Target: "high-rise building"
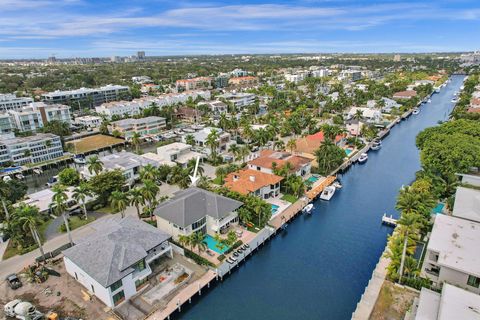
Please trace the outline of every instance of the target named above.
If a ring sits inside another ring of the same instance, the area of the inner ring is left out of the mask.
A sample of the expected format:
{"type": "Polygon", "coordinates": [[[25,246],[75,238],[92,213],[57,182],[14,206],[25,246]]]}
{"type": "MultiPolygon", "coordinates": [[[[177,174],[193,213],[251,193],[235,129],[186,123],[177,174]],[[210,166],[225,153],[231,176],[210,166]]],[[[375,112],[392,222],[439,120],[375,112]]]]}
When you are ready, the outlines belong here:
{"type": "Polygon", "coordinates": [[[145,58],[145,51],[138,51],[137,54],[137,58],[140,60],[144,60],[145,58]]]}

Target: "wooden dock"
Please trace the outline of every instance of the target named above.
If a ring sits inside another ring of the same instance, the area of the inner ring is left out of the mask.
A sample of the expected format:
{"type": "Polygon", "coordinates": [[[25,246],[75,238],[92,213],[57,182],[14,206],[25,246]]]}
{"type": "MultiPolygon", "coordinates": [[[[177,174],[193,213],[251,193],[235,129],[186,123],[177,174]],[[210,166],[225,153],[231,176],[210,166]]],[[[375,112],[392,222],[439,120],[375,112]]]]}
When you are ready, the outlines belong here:
{"type": "Polygon", "coordinates": [[[397,224],[397,219],[393,218],[393,215],[387,216],[385,212],[382,217],[382,223],[386,225],[393,226],[395,227],[397,224]]]}
{"type": "Polygon", "coordinates": [[[336,177],[334,176],[328,176],[317,186],[313,188],[306,193],[307,198],[311,200],[314,200],[317,196],[321,194],[325,188],[326,187],[332,184],[336,179],[336,177]]]}

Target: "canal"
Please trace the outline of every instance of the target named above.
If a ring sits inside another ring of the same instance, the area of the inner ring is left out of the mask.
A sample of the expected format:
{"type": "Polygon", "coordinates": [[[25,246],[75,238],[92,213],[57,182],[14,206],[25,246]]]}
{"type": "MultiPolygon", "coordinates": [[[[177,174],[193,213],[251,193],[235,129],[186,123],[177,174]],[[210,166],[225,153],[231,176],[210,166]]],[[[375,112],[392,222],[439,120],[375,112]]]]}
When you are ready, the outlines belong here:
{"type": "Polygon", "coordinates": [[[384,140],[382,150],[369,152],[369,161],[363,165],[356,165],[340,178],[344,187],[328,202],[316,201],[314,215],[299,217],[291,223],[286,231],[272,240],[230,276],[208,293],[204,295],[180,315],[180,319],[266,319],[350,319],[386,244],[387,236],[393,229],[381,225],[381,217],[384,212],[397,214],[394,209],[396,196],[400,187],[413,181],[415,174],[420,168],[418,151],[415,145],[415,137],[422,130],[446,119],[453,107],[452,97],[462,84],[463,76],[453,76],[450,84],[439,93],[432,96],[432,103],[423,105],[420,114],[415,115],[395,126],[384,140]]]}

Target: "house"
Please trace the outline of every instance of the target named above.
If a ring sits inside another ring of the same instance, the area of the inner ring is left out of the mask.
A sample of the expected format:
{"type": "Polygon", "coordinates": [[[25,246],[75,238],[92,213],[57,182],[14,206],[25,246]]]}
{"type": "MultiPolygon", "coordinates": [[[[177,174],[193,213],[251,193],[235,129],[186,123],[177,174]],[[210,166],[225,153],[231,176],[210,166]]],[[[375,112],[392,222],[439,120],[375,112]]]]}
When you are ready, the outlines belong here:
{"type": "Polygon", "coordinates": [[[380,123],[382,119],[382,115],[380,111],[376,109],[365,108],[357,107],[351,107],[347,115],[347,119],[353,119],[354,115],[356,114],[358,109],[362,114],[362,117],[366,122],[371,123],[380,123]]]}
{"type": "Polygon", "coordinates": [[[298,176],[305,177],[309,175],[311,171],[311,159],[302,156],[294,155],[290,153],[271,150],[261,150],[258,158],[252,160],[247,163],[249,169],[258,171],[270,174],[274,174],[273,169],[276,168],[280,169],[288,163],[292,166],[291,173],[292,173],[298,176]]]}
{"type": "Polygon", "coordinates": [[[184,121],[191,123],[196,123],[200,121],[202,116],[202,112],[200,110],[188,107],[178,107],[176,113],[176,117],[184,121]]]}
{"type": "Polygon", "coordinates": [[[391,113],[393,109],[396,109],[401,107],[401,105],[395,101],[395,100],[384,97],[382,97],[382,98],[384,105],[384,106],[381,111],[385,113],[391,113]]]}
{"type": "Polygon", "coordinates": [[[94,233],[80,240],[72,247],[63,252],[63,259],[67,273],[87,289],[89,293],[94,295],[108,307],[114,308],[138,293],[145,287],[148,278],[153,272],[154,265],[163,257],[173,257],[172,248],[169,242],[170,236],[164,232],[144,222],[133,217],[124,218],[109,218],[90,226],[96,229],[94,233]]]}
{"type": "Polygon", "coordinates": [[[228,105],[221,101],[210,101],[208,102],[201,102],[197,105],[206,105],[211,111],[214,115],[219,115],[227,112],[228,110],[228,105]]]}
{"type": "MultiPolygon", "coordinates": [[[[115,170],[117,169],[121,171],[125,177],[128,185],[132,185],[135,181],[139,179],[139,175],[140,169],[148,164],[158,167],[160,164],[159,162],[130,152],[123,151],[121,152],[112,154],[102,157],[99,159],[103,164],[103,170],[106,171],[115,170]]],[[[89,179],[95,175],[95,172],[90,173],[86,165],[80,173],[83,178],[89,179]]]]}
{"type": "Polygon", "coordinates": [[[81,125],[88,128],[95,128],[99,126],[102,122],[102,118],[98,116],[92,116],[88,115],[86,116],[76,117],[75,119],[75,123],[79,125],[81,125]]]}
{"type": "Polygon", "coordinates": [[[359,120],[355,119],[351,119],[346,122],[346,129],[349,133],[349,134],[353,136],[357,136],[361,134],[362,127],[364,126],[364,123],[359,120]]]}
{"type": "Polygon", "coordinates": [[[130,118],[112,122],[108,127],[109,133],[112,134],[116,132],[120,133],[120,136],[125,138],[127,140],[131,139],[134,134],[137,133],[142,137],[150,135],[156,135],[161,131],[166,128],[166,119],[162,117],[150,116],[151,117],[139,118],[138,119],[130,118]]]}
{"type": "MultiPolygon", "coordinates": [[[[316,160],[315,153],[323,142],[324,142],[325,138],[323,132],[319,131],[320,132],[300,138],[296,140],[296,146],[295,151],[301,155],[312,160],[316,160]]],[[[334,141],[336,145],[342,147],[345,143],[345,135],[337,135],[334,141]]]]}
{"type": "Polygon", "coordinates": [[[209,156],[211,151],[207,143],[208,137],[214,129],[218,133],[217,143],[218,145],[216,149],[217,153],[222,153],[227,151],[229,146],[234,143],[231,139],[230,133],[226,132],[219,128],[207,127],[201,130],[191,134],[182,136],[182,142],[184,143],[188,142],[186,140],[189,135],[193,136],[195,143],[195,145],[201,148],[204,148],[205,153],[209,156]]]}
{"type": "Polygon", "coordinates": [[[376,100],[368,100],[367,102],[367,106],[366,104],[367,108],[373,109],[374,108],[375,108],[377,103],[376,100]]]}
{"type": "Polygon", "coordinates": [[[440,214],[436,216],[434,224],[428,244],[422,268],[421,275],[430,279],[434,285],[439,286],[447,282],[480,295],[480,257],[478,253],[480,241],[480,223],[456,217],[440,214]]]}
{"type": "Polygon", "coordinates": [[[195,160],[198,158],[203,159],[204,155],[200,153],[192,151],[192,146],[188,144],[177,142],[166,145],[157,148],[157,154],[148,153],[141,156],[143,156],[159,162],[161,166],[163,164],[173,166],[178,164],[185,168],[190,160],[195,160]]]}
{"type": "Polygon", "coordinates": [[[408,90],[404,91],[397,92],[393,95],[393,99],[402,99],[408,100],[414,97],[416,97],[417,94],[416,91],[412,90],[408,90]]]}
{"type": "Polygon", "coordinates": [[[480,296],[447,283],[444,283],[441,293],[430,290],[424,287],[421,289],[420,296],[418,300],[418,305],[412,308],[412,317],[409,319],[422,320],[440,320],[463,319],[479,319],[480,301],[480,296]]]}
{"type": "Polygon", "coordinates": [[[452,215],[456,217],[469,220],[480,223],[480,190],[469,188],[461,187],[457,187],[452,215]]]}
{"type": "MultiPolygon", "coordinates": [[[[20,203],[37,207],[40,213],[44,214],[48,214],[52,212],[52,207],[54,192],[49,188],[43,190],[26,195],[26,199],[20,203]]],[[[73,199],[74,187],[68,187],[66,191],[67,199],[66,203],[68,212],[74,209],[79,207],[80,204],[73,199]]],[[[87,202],[94,199],[88,195],[85,200],[87,202]]]]}
{"type": "Polygon", "coordinates": [[[181,235],[189,235],[196,231],[213,235],[218,232],[224,233],[230,225],[237,224],[239,220],[236,210],[242,206],[242,202],[225,197],[206,190],[195,187],[192,187],[175,193],[173,197],[157,206],[153,213],[157,216],[157,225],[159,229],[169,234],[176,239],[181,235]]]}
{"type": "Polygon", "coordinates": [[[225,180],[224,186],[231,190],[248,196],[249,194],[257,196],[263,199],[267,199],[277,197],[280,195],[280,184],[283,179],[283,177],[250,169],[245,169],[228,174],[225,180]]]}

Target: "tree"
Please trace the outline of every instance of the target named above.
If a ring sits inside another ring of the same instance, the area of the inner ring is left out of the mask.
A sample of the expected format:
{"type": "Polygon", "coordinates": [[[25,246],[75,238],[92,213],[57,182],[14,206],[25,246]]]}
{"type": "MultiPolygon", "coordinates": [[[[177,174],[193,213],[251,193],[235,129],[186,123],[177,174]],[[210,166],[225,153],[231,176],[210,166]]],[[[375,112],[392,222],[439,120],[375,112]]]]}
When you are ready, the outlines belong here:
{"type": "Polygon", "coordinates": [[[212,129],[210,133],[208,135],[206,139],[205,143],[210,149],[211,159],[214,164],[218,163],[217,162],[218,155],[217,149],[219,145],[219,135],[217,131],[218,130],[212,129]]]}
{"type": "Polygon", "coordinates": [[[121,217],[124,218],[125,216],[125,211],[129,203],[129,200],[126,193],[119,191],[113,191],[110,196],[109,199],[112,208],[116,211],[121,213],[121,217]]]}
{"type": "Polygon", "coordinates": [[[88,215],[86,207],[86,198],[92,196],[92,192],[91,192],[89,184],[86,182],[82,182],[74,189],[72,197],[77,203],[81,203],[83,208],[84,214],[85,219],[88,219],[88,215]]]}
{"type": "Polygon", "coordinates": [[[69,223],[66,212],[67,208],[67,204],[69,199],[67,193],[67,188],[61,184],[57,184],[51,189],[54,193],[52,198],[52,202],[50,206],[57,215],[62,215],[69,240],[72,247],[73,245],[73,241],[70,230],[69,223]]]}
{"type": "Polygon", "coordinates": [[[138,132],[134,132],[131,138],[131,145],[135,147],[135,151],[138,155],[139,152],[140,140],[141,137],[139,133],[138,132]]]}
{"type": "Polygon", "coordinates": [[[9,194],[9,187],[7,183],[2,179],[0,179],[0,199],[2,203],[2,207],[4,212],[5,218],[7,221],[10,220],[9,210],[8,209],[7,205],[7,201],[9,194]]]}
{"type": "Polygon", "coordinates": [[[111,170],[97,174],[90,179],[89,182],[90,189],[97,195],[99,200],[103,205],[107,204],[110,194],[115,191],[120,191],[126,182],[125,177],[120,170],[116,169],[117,170],[111,170]]]}
{"type": "MultiPolygon", "coordinates": [[[[285,144],[283,140],[279,140],[275,141],[273,146],[275,150],[279,150],[279,151],[284,149],[285,148],[285,144]]],[[[296,145],[295,143],[295,147],[296,149],[296,145]]]]}
{"type": "Polygon", "coordinates": [[[315,154],[320,174],[325,175],[329,174],[333,170],[343,163],[345,157],[345,153],[343,149],[334,144],[332,140],[326,137],[324,141],[320,146],[315,152],[315,154]]]}
{"type": "Polygon", "coordinates": [[[17,221],[21,224],[24,231],[30,231],[34,240],[37,244],[40,250],[42,256],[45,257],[45,254],[43,248],[42,243],[39,236],[37,228],[41,223],[40,215],[37,207],[29,205],[23,203],[19,203],[21,204],[15,209],[14,216],[17,221]]]}
{"type": "Polygon", "coordinates": [[[249,146],[245,144],[241,147],[240,148],[238,152],[238,158],[239,156],[242,160],[242,163],[245,163],[245,158],[249,155],[251,151],[249,146]]]}
{"type": "Polygon", "coordinates": [[[289,149],[291,153],[294,153],[297,147],[296,141],[295,139],[292,139],[288,140],[287,144],[287,148],[289,149]]]}
{"type": "Polygon", "coordinates": [[[92,156],[88,158],[87,163],[87,167],[90,174],[95,173],[95,175],[98,175],[103,169],[103,162],[97,157],[99,156],[92,156]]]}
{"type": "Polygon", "coordinates": [[[153,204],[156,199],[157,195],[159,191],[159,187],[156,185],[154,181],[148,179],[143,181],[143,186],[141,187],[141,191],[145,200],[148,204],[147,208],[150,214],[150,218],[153,222],[153,204]]]}
{"type": "Polygon", "coordinates": [[[130,199],[130,204],[135,206],[139,220],[141,217],[140,206],[145,204],[145,199],[141,189],[137,187],[130,190],[129,189],[129,194],[128,198],[130,199]]]}
{"type": "Polygon", "coordinates": [[[195,139],[193,135],[192,134],[188,134],[185,138],[185,142],[190,145],[193,146],[195,145],[195,139]]]}
{"type": "Polygon", "coordinates": [[[205,235],[201,232],[193,232],[190,236],[190,244],[192,247],[192,249],[198,248],[198,253],[205,250],[207,246],[206,245],[204,241],[205,235]]]}
{"type": "MultiPolygon", "coordinates": [[[[196,165],[197,160],[195,157],[194,159],[190,159],[187,164],[187,166],[186,168],[189,174],[189,175],[193,175],[196,165]]],[[[200,161],[197,168],[197,173],[200,177],[201,176],[204,174],[204,168],[201,161],[200,161]]]]}
{"type": "Polygon", "coordinates": [[[185,235],[179,235],[178,240],[181,245],[185,247],[191,245],[191,241],[190,243],[191,238],[189,236],[185,235]]]}
{"type": "Polygon", "coordinates": [[[61,137],[67,136],[71,135],[70,125],[66,122],[65,122],[58,120],[51,120],[46,123],[43,128],[43,132],[45,132],[52,133],[61,137]]]}
{"type": "Polygon", "coordinates": [[[59,181],[62,185],[69,186],[73,186],[78,184],[80,180],[80,175],[79,173],[76,169],[68,167],[64,169],[59,173],[59,181]]]}
{"type": "Polygon", "coordinates": [[[148,164],[146,165],[140,169],[140,173],[139,173],[141,181],[142,180],[150,180],[154,181],[157,179],[158,175],[158,171],[156,167],[155,168],[152,164],[148,164]]]}
{"type": "Polygon", "coordinates": [[[412,213],[408,213],[404,212],[398,222],[400,226],[399,231],[402,235],[404,237],[404,241],[399,272],[399,279],[400,283],[403,275],[403,271],[406,252],[407,248],[407,244],[409,237],[415,235],[418,229],[418,219],[416,215],[412,213]]]}

